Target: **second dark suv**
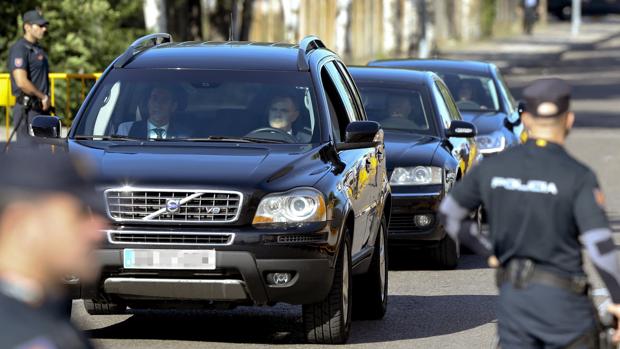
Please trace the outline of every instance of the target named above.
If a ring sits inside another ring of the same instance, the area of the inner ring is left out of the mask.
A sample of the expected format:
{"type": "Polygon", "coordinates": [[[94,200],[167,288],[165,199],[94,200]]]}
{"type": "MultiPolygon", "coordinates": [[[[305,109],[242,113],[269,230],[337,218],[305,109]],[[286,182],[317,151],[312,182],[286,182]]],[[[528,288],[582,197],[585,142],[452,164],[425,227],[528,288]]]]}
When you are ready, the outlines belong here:
{"type": "MultiPolygon", "coordinates": [[[[280,302],[303,305],[303,321],[308,341],[319,343],[345,343],[350,331],[353,294],[356,300],[355,313],[370,319],[383,318],[387,304],[387,248],[386,229],[390,214],[390,190],[386,173],[382,130],[377,122],[368,121],[356,88],[343,62],[316,37],[305,38],[299,45],[238,42],[195,42],[173,43],[169,34],[155,34],[139,39],[107,69],[82,104],[66,140],[62,141],[70,152],[83,154],[97,161],[101,172],[99,189],[106,204],[111,225],[104,245],[98,252],[104,269],[97,285],[80,285],[80,296],[90,314],[122,312],[129,308],[196,307],[250,305],[268,305],[280,302]]],[[[54,137],[58,119],[39,116],[32,120],[32,132],[39,137],[54,137]]]]}

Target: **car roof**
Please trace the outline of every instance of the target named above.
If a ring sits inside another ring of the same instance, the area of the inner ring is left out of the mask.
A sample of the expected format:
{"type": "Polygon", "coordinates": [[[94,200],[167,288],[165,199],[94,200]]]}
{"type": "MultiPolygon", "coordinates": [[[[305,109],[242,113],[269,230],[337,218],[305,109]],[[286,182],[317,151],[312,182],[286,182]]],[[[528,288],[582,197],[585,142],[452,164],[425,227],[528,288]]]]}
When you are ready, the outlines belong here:
{"type": "Polygon", "coordinates": [[[271,43],[229,41],[225,42],[180,42],[161,44],[146,50],[136,55],[124,68],[133,69],[154,69],[161,68],[235,70],[259,70],[282,71],[299,71],[298,64],[299,45],[295,45],[287,43],[271,43]]]}
{"type": "Polygon", "coordinates": [[[431,72],[394,68],[372,67],[363,67],[349,66],[348,69],[355,81],[359,83],[368,81],[405,84],[424,85],[430,81],[435,74],[431,72]]]}
{"type": "Polygon", "coordinates": [[[385,60],[377,60],[369,62],[368,65],[371,66],[398,67],[410,69],[436,71],[458,73],[468,73],[489,75],[494,67],[492,63],[478,61],[439,59],[387,59],[385,60]]]}

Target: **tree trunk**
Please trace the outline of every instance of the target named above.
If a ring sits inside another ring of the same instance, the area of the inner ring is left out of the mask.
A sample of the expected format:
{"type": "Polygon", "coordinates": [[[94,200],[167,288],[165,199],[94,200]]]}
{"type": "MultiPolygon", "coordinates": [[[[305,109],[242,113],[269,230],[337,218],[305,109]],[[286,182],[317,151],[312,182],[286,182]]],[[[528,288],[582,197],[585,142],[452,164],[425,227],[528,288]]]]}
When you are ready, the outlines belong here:
{"type": "Polygon", "coordinates": [[[166,0],[143,0],[143,9],[145,22],[145,26],[148,31],[155,32],[167,32],[168,30],[167,26],[166,9],[166,0]]]}
{"type": "Polygon", "coordinates": [[[244,0],[243,5],[243,10],[238,38],[242,41],[248,41],[249,39],[253,15],[254,0],[244,0]]]}
{"type": "Polygon", "coordinates": [[[396,54],[397,42],[396,38],[397,34],[398,22],[397,1],[395,0],[383,0],[383,34],[384,50],[387,55],[396,54]]]}
{"type": "Polygon", "coordinates": [[[344,56],[350,55],[350,46],[349,42],[350,34],[349,32],[351,20],[351,0],[338,0],[337,3],[336,28],[335,33],[336,40],[335,41],[335,51],[344,56]]]}
{"type": "Polygon", "coordinates": [[[285,30],[285,39],[289,42],[297,42],[300,30],[300,0],[281,0],[281,7],[282,7],[285,30]]]}

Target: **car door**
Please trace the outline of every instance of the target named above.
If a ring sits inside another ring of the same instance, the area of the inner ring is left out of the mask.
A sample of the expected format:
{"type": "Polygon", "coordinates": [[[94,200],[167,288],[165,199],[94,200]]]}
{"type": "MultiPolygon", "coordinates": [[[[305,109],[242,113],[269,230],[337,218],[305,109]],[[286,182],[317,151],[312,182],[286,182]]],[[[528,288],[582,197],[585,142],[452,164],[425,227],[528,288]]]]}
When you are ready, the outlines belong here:
{"type": "MultiPolygon", "coordinates": [[[[340,158],[347,166],[351,173],[346,173],[345,177],[350,181],[354,179],[356,183],[350,183],[350,198],[355,217],[352,245],[352,258],[354,262],[363,256],[364,251],[362,250],[368,239],[368,218],[372,204],[372,190],[369,184],[371,180],[368,169],[371,158],[375,151],[374,147],[360,149],[344,150],[339,152],[340,158]]],[[[327,62],[323,67],[321,75],[324,84],[333,86],[333,93],[329,97],[337,115],[337,123],[340,133],[337,137],[344,140],[346,126],[351,122],[362,120],[359,109],[356,105],[355,97],[351,92],[350,87],[336,65],[335,60],[327,62]]]]}
{"type": "MultiPolygon", "coordinates": [[[[368,178],[368,188],[370,202],[368,218],[368,238],[363,245],[365,246],[374,239],[374,233],[378,231],[381,220],[383,208],[382,200],[384,196],[384,189],[387,184],[387,177],[384,172],[386,167],[384,145],[382,144],[372,149],[372,152],[368,154],[366,161],[366,171],[368,178]]],[[[357,120],[367,120],[362,101],[353,79],[342,62],[337,62],[337,66],[349,88],[350,94],[354,97],[355,105],[359,119],[357,120]]]]}
{"type": "MultiPolygon", "coordinates": [[[[436,79],[433,88],[442,120],[445,129],[448,129],[453,120],[462,120],[457,107],[449,91],[445,85],[440,79],[436,79]]],[[[446,140],[450,145],[450,150],[455,159],[457,159],[459,163],[459,167],[463,176],[466,173],[473,163],[475,156],[475,144],[472,138],[451,137],[446,140]]]]}

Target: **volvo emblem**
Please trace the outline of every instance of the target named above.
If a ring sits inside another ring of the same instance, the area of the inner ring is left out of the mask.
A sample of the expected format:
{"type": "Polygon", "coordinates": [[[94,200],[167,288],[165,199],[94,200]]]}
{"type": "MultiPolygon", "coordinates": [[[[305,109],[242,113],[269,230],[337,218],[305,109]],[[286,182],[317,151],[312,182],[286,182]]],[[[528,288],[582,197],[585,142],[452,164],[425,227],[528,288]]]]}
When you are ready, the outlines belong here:
{"type": "Polygon", "coordinates": [[[221,212],[221,208],[219,207],[206,207],[205,210],[207,214],[219,214],[221,212]]]}
{"type": "Polygon", "coordinates": [[[166,210],[170,213],[175,213],[179,211],[181,205],[180,204],[180,200],[176,199],[168,199],[166,203],[166,210]]]}

